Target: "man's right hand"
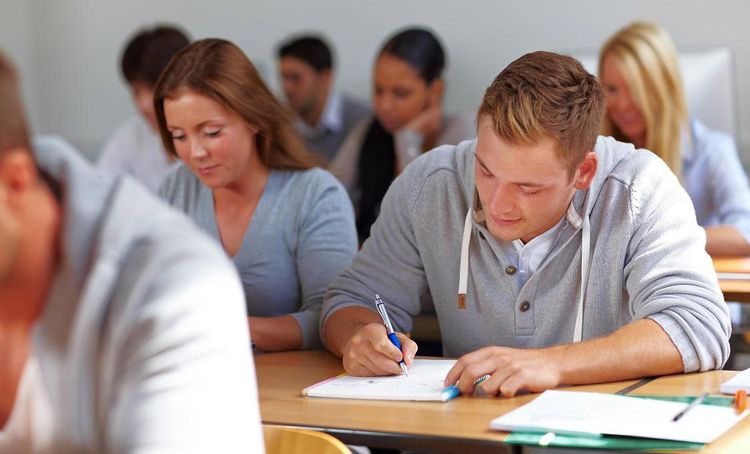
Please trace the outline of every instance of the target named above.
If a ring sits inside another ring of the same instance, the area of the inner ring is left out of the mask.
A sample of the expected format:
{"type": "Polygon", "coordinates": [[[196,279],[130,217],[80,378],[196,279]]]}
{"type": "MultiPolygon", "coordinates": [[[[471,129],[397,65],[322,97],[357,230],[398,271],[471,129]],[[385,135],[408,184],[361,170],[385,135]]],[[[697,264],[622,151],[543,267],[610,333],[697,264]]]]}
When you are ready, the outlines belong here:
{"type": "Polygon", "coordinates": [[[442,129],[443,117],[443,112],[442,107],[438,101],[423,111],[407,124],[403,129],[413,130],[423,136],[425,143],[432,143],[439,136],[442,129]]]}
{"type": "Polygon", "coordinates": [[[402,333],[396,333],[402,345],[401,351],[393,345],[389,339],[384,325],[379,323],[368,323],[355,331],[342,348],[342,356],[344,369],[349,374],[355,376],[377,376],[402,374],[399,362],[403,359],[407,366],[410,366],[417,351],[417,344],[402,333]]]}

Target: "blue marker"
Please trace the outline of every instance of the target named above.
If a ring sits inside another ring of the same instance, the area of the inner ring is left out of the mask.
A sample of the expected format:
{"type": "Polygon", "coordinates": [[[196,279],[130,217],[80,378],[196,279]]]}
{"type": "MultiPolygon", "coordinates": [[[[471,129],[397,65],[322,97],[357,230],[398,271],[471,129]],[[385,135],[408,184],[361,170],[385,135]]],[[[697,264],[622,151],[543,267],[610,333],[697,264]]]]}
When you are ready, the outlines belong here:
{"type": "MultiPolygon", "coordinates": [[[[441,400],[445,402],[452,399],[456,397],[461,393],[457,385],[452,385],[445,388],[441,393],[441,400]]],[[[474,386],[476,386],[487,380],[490,376],[489,374],[485,374],[474,381],[474,386]]]]}
{"type": "MultiPolygon", "coordinates": [[[[376,308],[381,317],[386,328],[388,337],[392,344],[401,350],[402,346],[394,330],[390,320],[384,304],[379,294],[375,294],[375,300],[376,308]]],[[[404,375],[408,376],[408,373],[406,365],[403,359],[399,363],[404,374],[404,375]]]]}

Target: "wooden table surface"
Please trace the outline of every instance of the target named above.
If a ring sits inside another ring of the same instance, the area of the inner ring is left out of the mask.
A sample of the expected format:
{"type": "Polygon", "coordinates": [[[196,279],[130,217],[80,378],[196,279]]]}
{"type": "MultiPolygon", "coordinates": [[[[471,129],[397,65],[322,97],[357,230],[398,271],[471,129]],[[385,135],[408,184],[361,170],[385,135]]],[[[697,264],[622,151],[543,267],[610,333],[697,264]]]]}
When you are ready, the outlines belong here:
{"type": "MultiPolygon", "coordinates": [[[[406,449],[429,448],[449,452],[460,452],[471,446],[471,452],[482,452],[508,446],[501,443],[507,434],[488,430],[491,419],[529,402],[536,395],[527,395],[513,398],[467,397],[461,396],[447,403],[431,402],[400,402],[313,398],[303,397],[300,392],[304,388],[343,372],[341,361],[324,351],[309,351],[257,355],[256,360],[262,421],[267,424],[310,427],[328,431],[348,443],[373,443],[377,446],[406,449]]],[[[697,395],[704,391],[718,393],[719,384],[736,372],[714,371],[700,374],[661,377],[637,389],[632,393],[682,395],[697,395]]],[[[739,446],[748,447],[746,452],[750,452],[750,420],[746,418],[730,432],[715,443],[706,447],[706,452],[726,452],[739,446]]],[[[613,393],[637,381],[631,381],[575,387],[568,389],[613,393]]]]}
{"type": "Polygon", "coordinates": [[[734,257],[714,257],[713,263],[719,277],[719,283],[726,301],[750,303],[750,258],[734,257]]]}
{"type": "MultiPolygon", "coordinates": [[[[683,395],[695,396],[707,391],[713,394],[719,395],[719,388],[721,383],[731,378],[737,371],[712,371],[703,373],[661,377],[635,390],[631,394],[683,395]]],[[[717,440],[703,448],[699,453],[750,453],[750,417],[746,417],[717,440]]]]}

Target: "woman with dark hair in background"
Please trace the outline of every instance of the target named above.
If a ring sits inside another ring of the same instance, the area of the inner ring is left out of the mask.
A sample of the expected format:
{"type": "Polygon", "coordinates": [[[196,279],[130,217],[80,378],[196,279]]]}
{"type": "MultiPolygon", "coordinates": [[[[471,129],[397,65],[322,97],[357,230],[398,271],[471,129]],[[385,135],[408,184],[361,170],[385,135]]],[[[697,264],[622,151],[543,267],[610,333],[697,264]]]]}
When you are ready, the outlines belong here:
{"type": "Polygon", "coordinates": [[[454,144],[475,136],[473,116],[462,115],[450,116],[444,114],[441,104],[445,86],[442,76],[446,59],[442,46],[436,36],[426,29],[410,28],[394,34],[381,48],[374,66],[372,95],[374,115],[362,121],[347,137],[331,166],[332,170],[350,192],[357,212],[357,229],[361,242],[369,236],[371,227],[378,215],[381,201],[392,180],[412,161],[424,152],[442,144],[454,144]]]}
{"type": "Polygon", "coordinates": [[[222,39],[204,39],[180,51],[165,69],[157,84],[154,101],[159,128],[165,148],[185,163],[166,178],[158,192],[173,205],[182,210],[200,226],[219,241],[238,269],[244,288],[252,340],[260,351],[269,351],[313,348],[321,346],[318,330],[319,312],[326,289],[335,276],[350,263],[357,247],[352,206],[343,187],[327,172],[315,166],[292,122],[292,113],[279,103],[265,85],[249,59],[236,45],[222,39]]]}

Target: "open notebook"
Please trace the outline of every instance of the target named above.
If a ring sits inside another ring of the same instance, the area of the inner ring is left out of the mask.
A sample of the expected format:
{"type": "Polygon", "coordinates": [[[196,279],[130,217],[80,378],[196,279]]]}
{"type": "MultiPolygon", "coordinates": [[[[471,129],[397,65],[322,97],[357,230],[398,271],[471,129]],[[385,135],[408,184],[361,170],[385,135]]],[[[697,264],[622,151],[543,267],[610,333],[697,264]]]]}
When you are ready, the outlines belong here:
{"type": "Polygon", "coordinates": [[[598,435],[613,435],[704,443],[712,442],[746,415],[747,411],[737,416],[733,408],[710,405],[698,405],[674,423],[673,417],[687,406],[683,403],[599,393],[549,390],[529,403],[495,419],[489,425],[494,430],[576,433],[598,435]]]}
{"type": "Polygon", "coordinates": [[[409,377],[403,375],[382,377],[355,377],[344,374],[321,382],[304,389],[301,394],[310,397],[346,398],[353,399],[386,400],[430,401],[445,401],[441,395],[444,389],[443,383],[447,373],[456,361],[454,360],[415,359],[409,369],[409,377]]]}

